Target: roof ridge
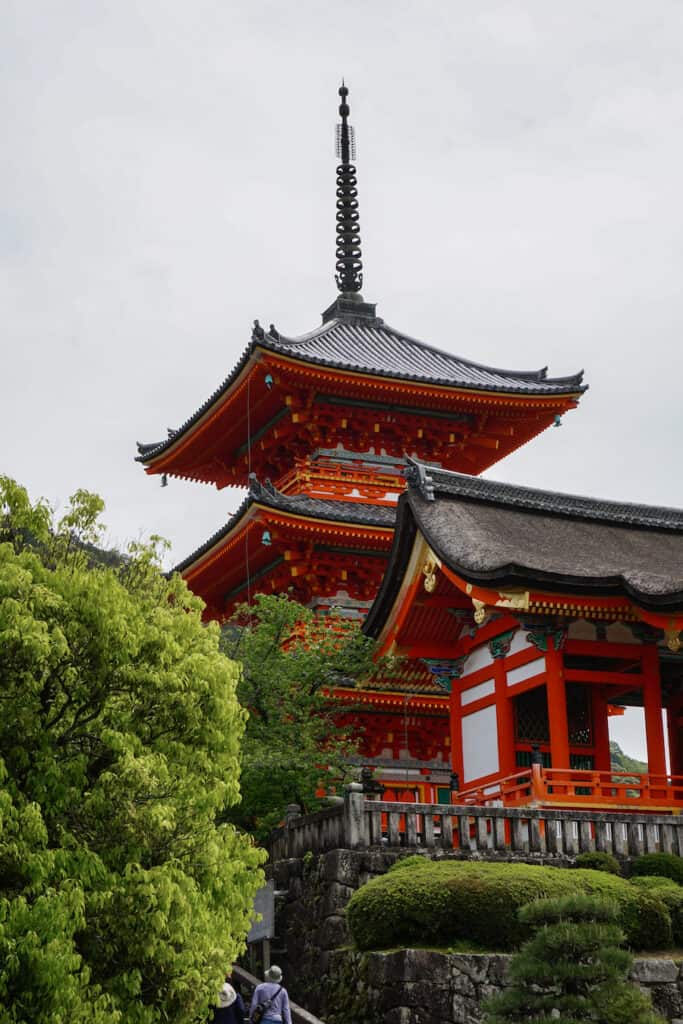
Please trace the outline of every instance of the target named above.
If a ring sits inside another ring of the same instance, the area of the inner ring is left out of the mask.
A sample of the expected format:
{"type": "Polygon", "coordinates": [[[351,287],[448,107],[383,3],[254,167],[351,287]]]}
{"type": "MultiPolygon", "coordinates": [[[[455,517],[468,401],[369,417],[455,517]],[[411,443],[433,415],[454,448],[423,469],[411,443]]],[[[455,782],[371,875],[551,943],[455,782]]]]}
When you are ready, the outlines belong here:
{"type": "Polygon", "coordinates": [[[303,335],[293,337],[277,333],[276,337],[270,332],[265,332],[265,337],[258,342],[265,347],[277,351],[283,346],[299,346],[328,334],[337,327],[348,325],[373,328],[384,332],[419,348],[424,352],[436,354],[463,366],[524,381],[542,381],[550,385],[565,384],[572,386],[581,386],[584,370],[577,373],[554,378],[547,375],[547,366],[534,370],[513,370],[477,362],[416,338],[394,327],[381,318],[371,320],[361,317],[343,317],[329,320],[303,335]]]}
{"type": "Polygon", "coordinates": [[[370,503],[318,498],[306,494],[287,495],[277,489],[268,478],[262,485],[254,472],[249,477],[248,493],[236,510],[220,528],[208,537],[206,541],[171,569],[171,573],[184,571],[212,548],[216,543],[229,534],[255,503],[294,514],[312,517],[313,515],[330,521],[351,522],[356,525],[380,528],[393,528],[396,511],[395,506],[381,506],[370,503]],[[338,511],[339,517],[333,514],[338,511]]]}
{"type": "Polygon", "coordinates": [[[668,506],[659,506],[552,491],[467,475],[437,467],[430,467],[418,460],[410,460],[411,466],[406,474],[410,490],[419,492],[425,500],[435,500],[428,495],[436,495],[440,492],[468,499],[564,516],[603,520],[627,525],[683,531],[683,510],[668,506]]]}

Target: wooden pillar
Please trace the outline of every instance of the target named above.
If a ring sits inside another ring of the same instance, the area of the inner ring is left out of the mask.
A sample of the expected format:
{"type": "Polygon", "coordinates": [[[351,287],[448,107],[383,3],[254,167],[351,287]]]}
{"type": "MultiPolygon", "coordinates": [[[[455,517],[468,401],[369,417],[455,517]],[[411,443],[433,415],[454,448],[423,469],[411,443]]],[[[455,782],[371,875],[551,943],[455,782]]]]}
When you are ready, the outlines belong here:
{"type": "Polygon", "coordinates": [[[458,680],[453,680],[453,690],[450,697],[450,728],[451,750],[451,767],[453,772],[457,773],[461,789],[464,788],[464,767],[462,751],[462,722],[461,695],[455,688],[458,680]]]}
{"type": "Polygon", "coordinates": [[[611,766],[611,758],[609,746],[608,707],[608,700],[605,694],[599,686],[593,685],[591,689],[591,699],[595,771],[609,771],[611,766]]]}
{"type": "Polygon", "coordinates": [[[648,772],[652,775],[666,775],[666,762],[664,732],[662,718],[662,702],[659,654],[655,644],[647,644],[643,651],[642,659],[643,681],[643,699],[644,703],[646,738],[648,758],[648,772]]]}
{"type": "Polygon", "coordinates": [[[503,658],[499,658],[494,661],[494,671],[499,764],[499,769],[502,776],[506,776],[515,772],[514,718],[512,701],[507,692],[507,675],[503,658]]]}
{"type": "Polygon", "coordinates": [[[681,702],[680,698],[674,700],[667,709],[667,727],[669,744],[670,766],[670,771],[672,775],[679,776],[683,774],[683,750],[681,749],[680,734],[681,702]]]}
{"type": "Polygon", "coordinates": [[[556,769],[565,769],[570,767],[569,750],[568,723],[565,685],[562,654],[560,650],[555,650],[553,639],[549,637],[546,658],[546,684],[551,754],[551,768],[556,769]]]}

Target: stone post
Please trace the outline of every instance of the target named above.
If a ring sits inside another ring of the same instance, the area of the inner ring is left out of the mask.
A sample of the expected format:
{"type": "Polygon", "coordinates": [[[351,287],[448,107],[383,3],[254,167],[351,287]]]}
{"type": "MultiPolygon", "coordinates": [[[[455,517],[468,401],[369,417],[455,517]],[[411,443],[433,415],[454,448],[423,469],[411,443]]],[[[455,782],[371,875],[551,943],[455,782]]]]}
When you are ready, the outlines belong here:
{"type": "Polygon", "coordinates": [[[295,857],[299,854],[294,841],[295,835],[293,828],[293,823],[301,814],[301,807],[297,804],[293,803],[288,805],[285,810],[285,821],[284,821],[287,851],[286,856],[289,858],[295,857]]]}
{"type": "Polygon", "coordinates": [[[364,798],[362,787],[359,783],[351,783],[345,787],[343,816],[344,824],[344,838],[345,846],[349,849],[356,849],[364,845],[364,798]]]}

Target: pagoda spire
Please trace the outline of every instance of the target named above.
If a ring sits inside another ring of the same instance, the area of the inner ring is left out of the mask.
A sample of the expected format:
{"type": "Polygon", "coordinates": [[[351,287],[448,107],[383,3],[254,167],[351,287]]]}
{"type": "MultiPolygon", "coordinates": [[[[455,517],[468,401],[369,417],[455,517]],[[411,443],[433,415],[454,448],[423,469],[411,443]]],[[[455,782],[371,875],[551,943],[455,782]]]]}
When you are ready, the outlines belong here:
{"type": "Polygon", "coordinates": [[[360,292],[363,280],[356,169],[352,162],[355,158],[355,142],[354,129],[347,121],[350,111],[347,101],[348,90],[343,81],[338,93],[342,100],[339,107],[341,123],[337,125],[336,140],[336,153],[340,162],[337,167],[336,214],[336,282],[341,295],[355,296],[360,292]]]}

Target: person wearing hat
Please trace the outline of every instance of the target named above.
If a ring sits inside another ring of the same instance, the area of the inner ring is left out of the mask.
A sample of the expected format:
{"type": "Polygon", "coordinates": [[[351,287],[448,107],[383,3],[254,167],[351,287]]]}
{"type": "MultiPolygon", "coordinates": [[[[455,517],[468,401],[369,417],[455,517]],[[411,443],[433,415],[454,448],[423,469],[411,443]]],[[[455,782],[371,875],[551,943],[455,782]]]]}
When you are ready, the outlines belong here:
{"type": "Polygon", "coordinates": [[[273,964],[265,973],[265,981],[257,986],[254,991],[250,1007],[250,1019],[254,1019],[254,1014],[258,1007],[263,1007],[263,1013],[260,1018],[261,1024],[292,1024],[288,993],[281,983],[283,975],[281,969],[273,964]]]}
{"type": "Polygon", "coordinates": [[[231,976],[227,974],[225,982],[218,993],[217,1005],[213,1010],[213,1016],[210,1024],[243,1024],[245,1015],[245,1007],[241,996],[231,984],[231,976]]]}

